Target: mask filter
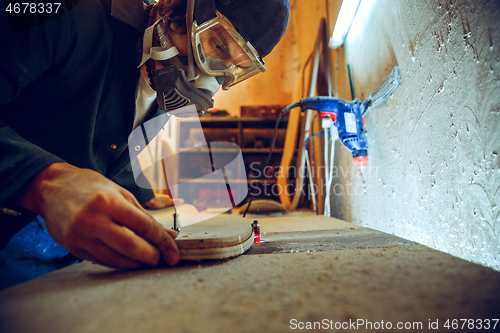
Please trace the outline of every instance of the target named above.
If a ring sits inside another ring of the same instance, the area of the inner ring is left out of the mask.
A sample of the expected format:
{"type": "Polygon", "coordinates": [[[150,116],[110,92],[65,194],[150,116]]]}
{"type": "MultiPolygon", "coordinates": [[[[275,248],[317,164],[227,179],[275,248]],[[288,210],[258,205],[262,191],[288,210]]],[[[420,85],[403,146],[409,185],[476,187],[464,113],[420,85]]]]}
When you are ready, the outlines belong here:
{"type": "Polygon", "coordinates": [[[165,23],[161,18],[151,26],[147,28],[144,34],[143,47],[143,54],[141,63],[138,67],[142,66],[149,59],[161,61],[165,61],[170,60],[170,64],[164,67],[155,70],[155,74],[153,79],[155,88],[157,92],[157,102],[160,107],[171,115],[175,115],[179,117],[193,117],[192,111],[187,113],[183,111],[185,107],[191,104],[195,105],[198,115],[202,115],[209,108],[213,107],[213,102],[212,97],[220,87],[222,78],[209,76],[200,72],[198,68],[187,65],[192,77],[190,81],[186,75],[186,65],[182,62],[189,63],[189,57],[184,57],[178,56],[178,51],[176,47],[171,45],[165,33],[165,23]],[[162,47],[152,47],[153,31],[157,26],[162,47]]]}
{"type": "MultiPolygon", "coordinates": [[[[155,71],[154,81],[157,92],[157,101],[160,107],[172,115],[182,117],[182,110],[178,110],[190,104],[194,104],[200,116],[209,108],[213,107],[213,102],[212,97],[216,90],[213,92],[210,90],[194,87],[187,79],[183,70],[172,64],[155,71]]],[[[192,112],[189,114],[192,116],[192,112]]]]}

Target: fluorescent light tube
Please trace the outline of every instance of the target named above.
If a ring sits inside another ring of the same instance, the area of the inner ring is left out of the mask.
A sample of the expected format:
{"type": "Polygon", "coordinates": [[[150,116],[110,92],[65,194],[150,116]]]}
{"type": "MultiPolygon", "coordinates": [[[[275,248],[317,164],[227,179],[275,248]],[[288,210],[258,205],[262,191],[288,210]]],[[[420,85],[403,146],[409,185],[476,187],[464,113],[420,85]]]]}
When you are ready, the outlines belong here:
{"type": "Polygon", "coordinates": [[[336,49],[342,45],[347,35],[355,15],[359,6],[361,0],[343,0],[340,11],[331,37],[330,36],[329,47],[332,49],[336,49]]]}

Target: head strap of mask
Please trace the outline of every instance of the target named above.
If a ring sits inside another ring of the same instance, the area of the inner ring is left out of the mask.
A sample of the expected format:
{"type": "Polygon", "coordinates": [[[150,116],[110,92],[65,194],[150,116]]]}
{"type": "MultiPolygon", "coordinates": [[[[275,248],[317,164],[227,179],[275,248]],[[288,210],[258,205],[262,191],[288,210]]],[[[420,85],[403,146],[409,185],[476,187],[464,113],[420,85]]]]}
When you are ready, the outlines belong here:
{"type": "Polygon", "coordinates": [[[194,68],[194,60],[191,41],[191,34],[194,16],[194,12],[195,0],[188,0],[187,7],[186,20],[187,34],[188,56],[188,79],[193,79],[195,75],[194,68]]]}
{"type": "Polygon", "coordinates": [[[179,117],[189,117],[193,115],[191,109],[185,107],[191,104],[195,104],[198,115],[201,115],[208,109],[213,107],[212,95],[208,91],[196,88],[191,82],[196,79],[195,73],[194,62],[190,45],[190,32],[193,20],[194,0],[188,0],[188,7],[186,16],[188,32],[188,67],[186,76],[186,69],[177,56],[179,53],[176,47],[171,45],[168,37],[166,33],[167,25],[167,19],[163,17],[158,20],[151,26],[145,30],[143,44],[143,53],[141,63],[138,67],[142,66],[146,61],[150,59],[162,61],[167,60],[172,61],[169,65],[155,71],[154,82],[157,92],[157,101],[161,108],[170,114],[179,117]],[[160,39],[161,47],[152,47],[154,27],[157,27],[158,33],[160,39]]]}

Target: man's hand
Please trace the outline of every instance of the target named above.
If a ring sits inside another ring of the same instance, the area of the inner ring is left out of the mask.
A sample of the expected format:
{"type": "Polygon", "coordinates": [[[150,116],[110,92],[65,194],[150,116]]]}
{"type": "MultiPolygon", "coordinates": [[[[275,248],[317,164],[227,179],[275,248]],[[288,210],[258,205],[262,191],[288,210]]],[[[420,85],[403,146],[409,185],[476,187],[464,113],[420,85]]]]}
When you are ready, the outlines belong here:
{"type": "Polygon", "coordinates": [[[171,266],[179,262],[179,252],[174,240],[177,234],[174,230],[165,229],[148,214],[131,193],[98,173],[87,169],[80,169],[65,163],[54,163],[42,171],[34,180],[17,201],[20,205],[38,214],[44,219],[49,233],[54,240],[78,257],[115,268],[136,268],[145,265],[153,266],[158,264],[161,257],[171,266]]]}
{"type": "Polygon", "coordinates": [[[143,207],[147,209],[156,210],[168,207],[175,205],[180,205],[184,203],[184,200],[180,198],[171,198],[171,196],[167,194],[160,194],[156,193],[154,198],[147,202],[143,204],[143,207]]]}

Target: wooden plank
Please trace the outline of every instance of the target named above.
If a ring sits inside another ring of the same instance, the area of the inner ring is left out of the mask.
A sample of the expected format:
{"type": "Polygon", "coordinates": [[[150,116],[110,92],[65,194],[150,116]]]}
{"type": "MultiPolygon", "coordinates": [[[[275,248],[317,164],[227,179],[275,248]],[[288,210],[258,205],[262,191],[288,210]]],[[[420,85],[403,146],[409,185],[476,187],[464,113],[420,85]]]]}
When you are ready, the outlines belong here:
{"type": "Polygon", "coordinates": [[[252,234],[252,229],[250,221],[237,215],[226,215],[222,214],[201,222],[183,227],[181,221],[181,230],[176,240],[177,246],[181,249],[208,249],[234,246],[244,243],[252,234]]]}
{"type": "Polygon", "coordinates": [[[226,259],[235,257],[241,255],[251,248],[254,242],[254,238],[252,233],[246,240],[238,244],[231,246],[220,247],[200,248],[183,248],[182,245],[179,248],[181,260],[196,260],[194,261],[203,260],[226,259]]]}
{"type": "MultiPolygon", "coordinates": [[[[279,197],[282,204],[290,211],[292,205],[291,196],[293,197],[293,193],[289,193],[286,191],[288,188],[288,174],[292,161],[294,155],[295,155],[302,117],[301,116],[302,110],[298,108],[290,110],[289,114],[286,134],[280,167],[280,171],[277,176],[277,182],[280,193],[279,197]]],[[[302,90],[303,92],[302,76],[299,76],[295,82],[292,97],[292,103],[300,100],[303,96],[302,90]]],[[[297,184],[295,188],[297,190],[297,184]]]]}
{"type": "MultiPolygon", "coordinates": [[[[258,200],[253,200],[251,205],[247,213],[254,214],[268,214],[280,212],[282,213],[286,212],[286,207],[280,203],[273,200],[265,199],[258,200]]],[[[239,208],[239,213],[242,214],[247,210],[248,203],[239,208]]]]}
{"type": "MultiPolygon", "coordinates": [[[[318,214],[324,215],[325,195],[326,195],[325,190],[326,189],[324,167],[325,163],[324,156],[324,137],[315,137],[310,141],[314,140],[314,145],[315,149],[310,151],[310,156],[314,162],[313,163],[313,167],[314,181],[316,185],[317,192],[316,194],[318,214]]],[[[321,117],[316,117],[312,125],[313,129],[313,133],[318,133],[322,131],[321,121],[321,117]]]]}
{"type": "MultiPolygon", "coordinates": [[[[180,205],[177,209],[180,222],[180,232],[176,240],[180,253],[181,260],[225,259],[237,256],[242,254],[250,248],[253,243],[253,232],[250,221],[237,215],[232,215],[216,213],[199,213],[194,206],[187,204],[180,205]]],[[[171,228],[173,224],[174,207],[170,207],[157,211],[148,211],[154,218],[166,228],[171,228]]]]}

